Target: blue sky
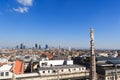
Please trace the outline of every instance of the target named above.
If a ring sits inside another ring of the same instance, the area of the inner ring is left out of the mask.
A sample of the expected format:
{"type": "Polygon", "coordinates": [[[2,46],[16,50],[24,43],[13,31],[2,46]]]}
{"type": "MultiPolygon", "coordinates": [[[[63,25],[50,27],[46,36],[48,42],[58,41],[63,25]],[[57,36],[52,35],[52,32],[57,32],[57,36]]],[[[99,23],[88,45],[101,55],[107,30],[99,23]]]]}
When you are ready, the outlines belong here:
{"type": "Polygon", "coordinates": [[[95,32],[95,48],[104,49],[120,49],[120,36],[119,38],[120,32],[120,0],[0,0],[0,45],[1,47],[14,46],[18,44],[23,43],[27,45],[27,46],[31,46],[37,43],[41,44],[43,47],[46,43],[47,44],[51,46],[56,46],[60,45],[64,47],[68,47],[69,46],[79,48],[89,48],[89,42],[90,40],[89,35],[89,31],[91,27],[94,28],[95,32]]]}

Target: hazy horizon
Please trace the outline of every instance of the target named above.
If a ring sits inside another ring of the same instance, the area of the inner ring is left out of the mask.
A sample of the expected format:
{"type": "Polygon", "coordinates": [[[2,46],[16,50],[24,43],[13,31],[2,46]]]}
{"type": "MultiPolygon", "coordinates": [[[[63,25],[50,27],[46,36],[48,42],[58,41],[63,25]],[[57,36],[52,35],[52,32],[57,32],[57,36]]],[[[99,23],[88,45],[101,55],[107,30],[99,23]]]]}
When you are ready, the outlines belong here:
{"type": "Polygon", "coordinates": [[[33,45],[32,46],[36,43],[43,45],[47,44],[54,47],[55,46],[61,45],[62,46],[69,47],[69,46],[74,48],[76,47],[89,49],[90,45],[90,37],[89,39],[90,28],[94,28],[95,32],[95,48],[98,49],[120,49],[120,43],[119,45],[120,37],[119,38],[120,30],[120,14],[120,4],[119,6],[120,2],[119,0],[71,0],[0,0],[0,39],[1,37],[0,43],[0,47],[6,47],[20,45],[18,44],[23,43],[29,46],[33,45]]]}

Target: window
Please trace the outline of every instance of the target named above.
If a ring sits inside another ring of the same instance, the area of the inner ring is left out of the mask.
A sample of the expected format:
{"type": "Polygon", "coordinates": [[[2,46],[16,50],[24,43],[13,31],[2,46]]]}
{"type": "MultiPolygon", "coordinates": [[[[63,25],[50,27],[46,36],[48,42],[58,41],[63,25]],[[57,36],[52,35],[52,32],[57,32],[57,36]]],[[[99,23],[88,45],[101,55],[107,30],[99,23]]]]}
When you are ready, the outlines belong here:
{"type": "Polygon", "coordinates": [[[84,70],[84,67],[81,69],[84,70]]]}
{"type": "Polygon", "coordinates": [[[112,77],[109,78],[112,79],[112,77]]]}
{"type": "Polygon", "coordinates": [[[56,73],[55,69],[54,71],[53,69],[53,73],[56,73]]]}
{"type": "Polygon", "coordinates": [[[113,80],[114,80],[114,76],[111,76],[110,79],[113,80]]]}
{"type": "Polygon", "coordinates": [[[4,72],[0,72],[2,73],[0,75],[3,76],[4,76],[4,72]]]}
{"type": "Polygon", "coordinates": [[[8,76],[9,74],[9,72],[6,72],[5,75],[8,76]]]}
{"type": "Polygon", "coordinates": [[[76,71],[76,69],[73,70],[76,71]]]}
{"type": "Polygon", "coordinates": [[[63,68],[61,71],[63,72],[63,68]]]}
{"type": "Polygon", "coordinates": [[[50,71],[47,72],[50,73],[50,71]]]}
{"type": "Polygon", "coordinates": [[[42,72],[45,73],[45,71],[42,72]]]}
{"type": "Polygon", "coordinates": [[[69,73],[71,70],[72,69],[68,69],[69,73]]]}

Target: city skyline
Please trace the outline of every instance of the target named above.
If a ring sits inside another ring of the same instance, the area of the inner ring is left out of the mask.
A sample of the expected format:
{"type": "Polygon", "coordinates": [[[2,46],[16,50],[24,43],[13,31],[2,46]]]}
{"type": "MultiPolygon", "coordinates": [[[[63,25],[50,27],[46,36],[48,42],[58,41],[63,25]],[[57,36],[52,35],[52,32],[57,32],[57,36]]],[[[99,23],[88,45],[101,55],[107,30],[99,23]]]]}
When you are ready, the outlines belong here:
{"type": "Polygon", "coordinates": [[[98,49],[120,49],[119,41],[120,41],[119,35],[120,33],[119,31],[120,27],[120,8],[120,2],[119,0],[113,1],[115,0],[0,0],[0,36],[1,38],[0,43],[0,47],[6,47],[10,46],[14,47],[19,44],[23,43],[28,46],[32,46],[36,43],[43,45],[47,44],[51,46],[59,46],[77,48],[88,48],[90,47],[90,43],[89,32],[90,28],[94,28],[95,32],[95,48],[98,49]]]}

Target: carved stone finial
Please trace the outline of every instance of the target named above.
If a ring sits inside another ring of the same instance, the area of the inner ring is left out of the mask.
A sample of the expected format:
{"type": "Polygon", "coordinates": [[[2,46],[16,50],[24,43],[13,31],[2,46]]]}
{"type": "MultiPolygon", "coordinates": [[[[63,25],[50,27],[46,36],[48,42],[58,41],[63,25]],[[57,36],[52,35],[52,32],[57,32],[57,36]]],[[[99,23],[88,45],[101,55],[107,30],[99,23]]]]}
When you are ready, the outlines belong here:
{"type": "Polygon", "coordinates": [[[95,29],[91,28],[90,33],[91,40],[94,40],[94,30],[95,29]]]}

